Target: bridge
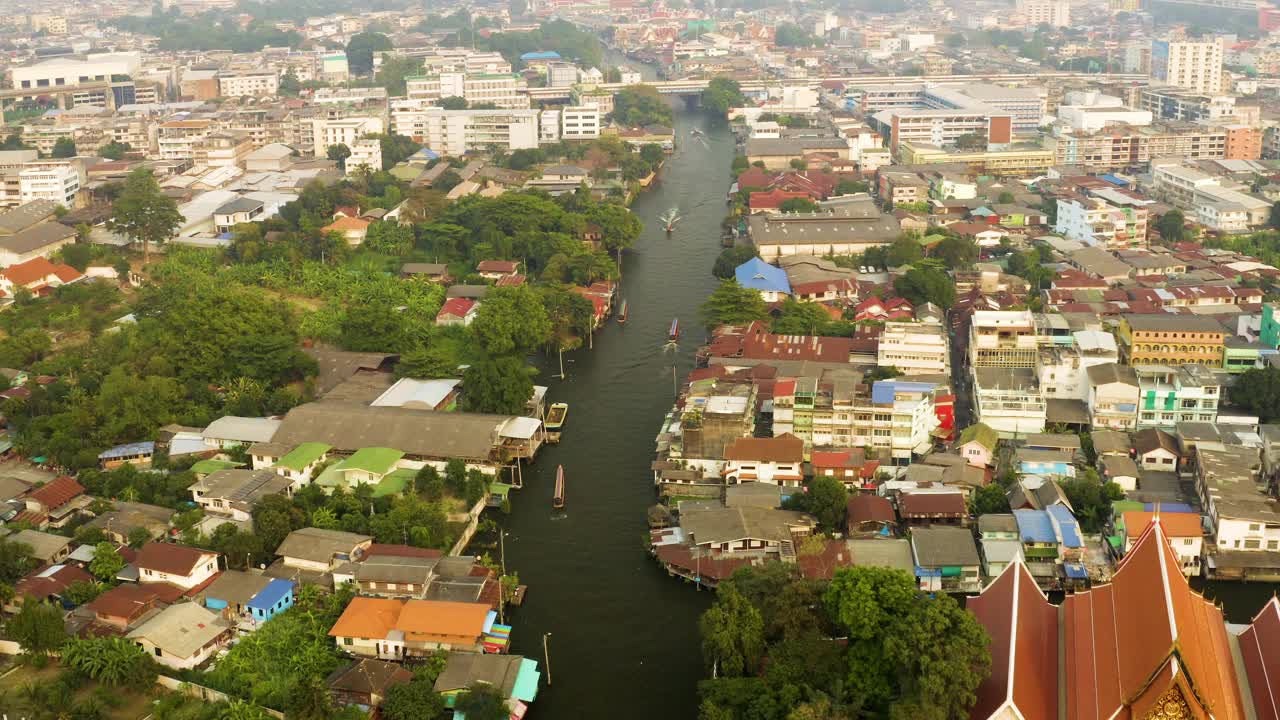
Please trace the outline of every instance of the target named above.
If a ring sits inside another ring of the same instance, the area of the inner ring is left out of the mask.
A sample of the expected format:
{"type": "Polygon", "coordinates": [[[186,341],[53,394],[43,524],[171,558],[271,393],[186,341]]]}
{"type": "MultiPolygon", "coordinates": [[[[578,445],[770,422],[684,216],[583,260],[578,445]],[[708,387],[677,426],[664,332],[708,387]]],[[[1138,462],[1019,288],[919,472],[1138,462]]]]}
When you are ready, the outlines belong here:
{"type": "MultiPolygon", "coordinates": [[[[909,83],[923,83],[952,84],[978,82],[1025,82],[1049,80],[1103,80],[1127,82],[1149,80],[1148,75],[1135,73],[1106,74],[1054,71],[1050,72],[922,76],[877,75],[839,76],[790,80],[779,79],[751,80],[740,81],[740,87],[745,92],[756,92],[777,85],[818,87],[824,82],[842,82],[850,84],[909,83]]],[[[683,79],[679,80],[644,82],[664,95],[687,95],[700,93],[709,85],[709,79],[683,79]]],[[[571,87],[529,88],[529,97],[534,100],[556,100],[569,99],[572,91],[571,87]]],[[[604,83],[594,86],[598,89],[616,93],[627,85],[620,83],[604,83]]]]}

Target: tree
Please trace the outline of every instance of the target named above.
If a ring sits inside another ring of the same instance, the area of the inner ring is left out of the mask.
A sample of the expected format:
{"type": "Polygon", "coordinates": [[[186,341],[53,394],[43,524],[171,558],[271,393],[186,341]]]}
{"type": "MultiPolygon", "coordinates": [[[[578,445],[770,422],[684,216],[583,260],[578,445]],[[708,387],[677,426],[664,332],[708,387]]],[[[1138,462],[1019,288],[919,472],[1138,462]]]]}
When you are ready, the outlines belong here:
{"type": "Polygon", "coordinates": [[[900,296],[909,300],[915,305],[930,301],[944,309],[949,309],[955,302],[956,295],[954,284],[946,272],[932,267],[916,267],[894,280],[894,291],[900,296]]]}
{"type": "Polygon", "coordinates": [[[444,487],[444,479],[433,465],[425,465],[415,474],[414,490],[430,502],[437,502],[443,497],[444,487]]]}
{"type": "Polygon", "coordinates": [[[489,289],[470,328],[485,351],[493,356],[499,356],[516,354],[522,355],[545,346],[551,332],[551,325],[546,310],[533,287],[526,285],[510,287],[496,287],[489,289]]]}
{"type": "Polygon", "coordinates": [[[74,605],[82,605],[92,601],[99,595],[102,589],[97,583],[82,581],[78,581],[70,584],[62,594],[64,599],[74,605]]]}
{"type": "Polygon", "coordinates": [[[99,156],[105,159],[112,160],[120,160],[124,158],[125,154],[131,150],[131,145],[127,143],[121,143],[113,140],[99,147],[98,152],[99,156]]]}
{"type": "Polygon", "coordinates": [[[289,67],[281,77],[278,86],[278,91],[280,95],[295,97],[300,93],[302,86],[293,67],[289,67]]]}
{"type": "Polygon", "coordinates": [[[67,637],[62,610],[29,597],[23,600],[19,611],[6,625],[6,631],[8,636],[19,643],[26,655],[45,656],[52,651],[62,646],[67,637]]]}
{"type": "Polygon", "coordinates": [[[967,133],[956,137],[954,144],[957,149],[964,150],[986,150],[988,145],[988,139],[985,133],[967,133]]]}
{"type": "Polygon", "coordinates": [[[653,125],[661,125],[670,126],[672,122],[672,109],[653,86],[645,85],[633,85],[624,88],[615,94],[613,117],[620,124],[630,127],[653,125]]]}
{"type": "Polygon", "coordinates": [[[706,89],[702,92],[701,103],[703,107],[722,115],[726,114],[730,108],[744,106],[746,101],[736,80],[726,77],[715,77],[710,80],[706,89]]]}
{"type": "Polygon", "coordinates": [[[1229,390],[1229,397],[1232,403],[1259,417],[1262,423],[1270,423],[1280,417],[1280,369],[1269,366],[1261,369],[1251,369],[1238,376],[1229,390]]]}
{"type": "Polygon", "coordinates": [[[462,110],[468,108],[468,102],[465,98],[458,96],[449,96],[441,99],[438,104],[442,109],[449,110],[462,110]]]}
{"type": "Polygon", "coordinates": [[[1010,204],[1014,203],[1016,199],[1012,192],[1006,191],[1002,191],[997,198],[997,203],[1004,204],[1010,204]]]}
{"type": "Polygon", "coordinates": [[[388,37],[380,33],[368,32],[363,32],[352,36],[345,49],[350,72],[354,75],[367,75],[373,71],[373,55],[375,51],[387,51],[393,49],[393,45],[388,37]]]}
{"type": "Polygon", "coordinates": [[[76,156],[77,152],[75,142],[69,137],[61,137],[56,140],[51,153],[52,158],[71,158],[76,156]]]}
{"type": "Polygon", "coordinates": [[[62,647],[61,656],[63,664],[108,687],[128,686],[137,688],[152,684],[156,674],[155,665],[140,646],[124,638],[118,637],[96,637],[70,640],[62,647]]]}
{"type": "Polygon", "coordinates": [[[837,570],[822,599],[827,613],[848,638],[847,661],[847,691],[869,708],[885,706],[896,693],[898,681],[892,666],[884,661],[883,654],[886,640],[910,615],[918,597],[918,586],[912,577],[903,571],[879,567],[857,567],[837,570]]]}
{"type": "Polygon", "coordinates": [[[345,171],[345,163],[351,154],[350,148],[345,143],[340,143],[331,145],[326,148],[326,156],[329,160],[336,161],[339,171],[345,171]]]}
{"type": "Polygon", "coordinates": [[[829,533],[839,532],[843,528],[848,499],[847,489],[841,481],[829,476],[818,475],[809,483],[805,497],[806,510],[817,518],[821,527],[829,533]]]}
{"type": "Polygon", "coordinates": [[[1084,530],[1088,532],[1098,532],[1112,515],[1112,501],[1123,499],[1124,493],[1115,482],[1102,482],[1094,469],[1088,468],[1083,476],[1069,479],[1060,484],[1084,530]]]}
{"type": "Polygon", "coordinates": [[[468,411],[486,413],[512,415],[522,415],[533,393],[532,371],[519,356],[501,356],[485,359],[469,366],[463,376],[464,393],[461,402],[468,411]]]}
{"type": "Polygon", "coordinates": [[[763,299],[758,291],[743,287],[732,279],[726,279],[713,291],[701,307],[702,318],[709,329],[724,325],[744,325],[755,320],[764,320],[767,316],[767,309],[763,299]]]}
{"type": "Polygon", "coordinates": [[[764,650],[764,625],[760,612],[742,595],[731,582],[719,588],[716,601],[702,616],[699,621],[703,658],[713,677],[740,677],[755,673],[764,650]]]}
{"type": "MultiPolygon", "coordinates": [[[[422,63],[421,59],[398,55],[384,56],[381,66],[377,71],[376,82],[387,90],[388,96],[404,96],[407,90],[406,83],[406,78],[417,74],[422,71],[422,63]]],[[[384,164],[384,169],[392,166],[384,164]]]]}
{"type": "Polygon", "coordinates": [[[967,717],[976,701],[976,689],[990,673],[991,663],[987,634],[974,615],[964,610],[950,595],[939,593],[929,599],[916,600],[905,622],[896,623],[894,630],[885,637],[885,664],[894,669],[900,688],[901,697],[894,703],[890,716],[891,720],[949,720],[967,717]]]}
{"type": "Polygon", "coordinates": [[[808,198],[788,198],[779,205],[779,210],[784,213],[815,213],[819,210],[819,206],[812,200],[808,198]]]}
{"type": "Polygon", "coordinates": [[[759,255],[754,245],[744,245],[727,248],[721,251],[714,264],[712,274],[723,281],[735,277],[735,269],[743,263],[759,255]]]}
{"type": "Polygon", "coordinates": [[[970,499],[970,512],[976,516],[989,514],[1010,513],[1010,507],[1004,486],[996,483],[976,488],[970,499]]]}
{"type": "Polygon", "coordinates": [[[438,720],[445,710],[443,697],[433,689],[432,684],[415,678],[413,681],[396,685],[389,689],[381,707],[381,714],[388,720],[438,720]]]}
{"type": "Polygon", "coordinates": [[[1155,228],[1166,242],[1172,243],[1186,240],[1189,236],[1185,223],[1185,217],[1181,210],[1175,208],[1164,214],[1154,224],[1155,228]]]}
{"type": "Polygon", "coordinates": [[[184,220],[173,199],[163,194],[150,168],[137,168],[129,174],[120,193],[114,201],[111,215],[107,222],[108,229],[128,237],[133,243],[141,242],[144,250],[143,265],[149,264],[149,251],[152,243],[161,244],[174,236],[184,220]]]}
{"type": "Polygon", "coordinates": [[[894,267],[914,264],[923,258],[923,248],[918,240],[914,237],[904,234],[896,239],[888,248],[887,261],[889,266],[894,267]]]}
{"type": "Polygon", "coordinates": [[[824,306],[818,303],[800,302],[788,297],[783,303],[777,316],[771,324],[771,331],[777,334],[790,335],[826,335],[835,333],[828,332],[827,328],[833,325],[831,318],[824,306]]]}
{"type": "Polygon", "coordinates": [[[868,182],[846,179],[841,179],[837,185],[834,194],[838,196],[851,194],[868,192],[869,186],[868,182]]]}
{"type": "Polygon", "coordinates": [[[507,699],[501,690],[488,683],[477,681],[468,687],[467,691],[458,696],[455,705],[455,709],[464,714],[470,720],[508,720],[511,712],[507,705],[507,699]]]}
{"type": "Polygon", "coordinates": [[[1280,229],[1280,201],[1272,204],[1269,215],[1267,226],[1273,229],[1280,229]]]}
{"type": "Polygon", "coordinates": [[[91,573],[100,580],[107,582],[113,581],[126,564],[123,558],[114,545],[108,542],[100,542],[95,547],[93,557],[89,567],[91,573]]]}
{"type": "Polygon", "coordinates": [[[973,241],[956,236],[948,236],[938,243],[933,250],[932,256],[940,259],[945,263],[947,268],[955,270],[968,268],[979,257],[979,249],[973,241]]]}
{"type": "Polygon", "coordinates": [[[775,44],[784,47],[808,47],[822,45],[820,40],[794,23],[784,23],[777,25],[775,33],[775,44]]]}
{"type": "Polygon", "coordinates": [[[328,720],[332,705],[328,692],[320,678],[312,678],[302,682],[297,683],[289,690],[285,714],[286,720],[328,720]]]}
{"type": "Polygon", "coordinates": [[[12,585],[36,567],[40,563],[33,556],[33,550],[30,545],[0,538],[0,582],[12,585]]]}

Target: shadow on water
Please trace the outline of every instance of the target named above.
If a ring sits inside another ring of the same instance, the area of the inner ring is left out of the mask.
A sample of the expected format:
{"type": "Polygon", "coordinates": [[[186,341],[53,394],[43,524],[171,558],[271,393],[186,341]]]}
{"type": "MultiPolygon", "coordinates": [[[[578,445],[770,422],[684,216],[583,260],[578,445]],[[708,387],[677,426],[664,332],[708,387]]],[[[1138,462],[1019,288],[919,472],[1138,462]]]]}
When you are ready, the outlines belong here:
{"type": "Polygon", "coordinates": [[[553,686],[543,687],[531,710],[533,718],[682,718],[696,715],[696,683],[702,672],[696,622],[713,597],[666,575],[645,551],[645,509],[655,501],[651,469],[659,424],[673,402],[673,370],[680,379],[693,367],[693,351],[703,336],[696,312],[715,283],[710,271],[719,250],[719,225],[724,213],[734,141],[724,120],[686,110],[677,101],[675,123],[680,149],[669,159],[656,186],[639,196],[632,208],[646,225],[640,240],[624,260],[620,297],[629,301],[628,323],[619,326],[613,319],[596,336],[593,349],[566,354],[565,381],[549,370],[537,381],[550,387],[549,402],[565,401],[571,406],[561,444],[545,448],[538,460],[524,471],[524,488],[512,494],[513,514],[500,520],[507,530],[506,563],[530,587],[523,606],[512,612],[512,651],[543,662],[542,635],[548,632],[553,686]],[[566,477],[566,509],[562,514],[550,508],[556,469],[562,463],[566,477]],[[679,207],[682,218],[674,233],[667,235],[655,218],[672,207],[679,207]],[[681,318],[679,348],[664,349],[672,317],[681,318]],[[705,142],[690,141],[694,126],[705,132],[705,142]]]}

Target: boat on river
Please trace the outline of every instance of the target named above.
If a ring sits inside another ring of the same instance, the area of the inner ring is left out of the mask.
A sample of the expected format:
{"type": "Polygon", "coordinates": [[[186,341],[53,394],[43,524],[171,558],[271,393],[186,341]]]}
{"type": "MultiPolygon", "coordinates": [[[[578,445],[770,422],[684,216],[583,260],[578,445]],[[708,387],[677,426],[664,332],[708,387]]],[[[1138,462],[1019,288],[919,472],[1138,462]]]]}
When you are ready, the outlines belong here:
{"type": "Polygon", "coordinates": [[[667,233],[672,233],[676,225],[681,219],[677,208],[673,207],[658,217],[667,233]]]}
{"type": "Polygon", "coordinates": [[[550,406],[548,414],[544,423],[545,428],[549,431],[560,431],[566,419],[569,407],[567,403],[559,402],[561,403],[555,403],[550,406]]]}
{"type": "Polygon", "coordinates": [[[623,298],[620,308],[619,315],[617,321],[620,324],[625,324],[628,318],[628,306],[627,301],[623,298]]]}
{"type": "Polygon", "coordinates": [[[679,333],[679,323],[678,318],[673,318],[669,331],[668,344],[673,344],[678,341],[679,333]]]}
{"type": "Polygon", "coordinates": [[[557,474],[552,504],[553,508],[562,510],[565,506],[565,483],[563,467],[561,464],[557,469],[557,474]]]}

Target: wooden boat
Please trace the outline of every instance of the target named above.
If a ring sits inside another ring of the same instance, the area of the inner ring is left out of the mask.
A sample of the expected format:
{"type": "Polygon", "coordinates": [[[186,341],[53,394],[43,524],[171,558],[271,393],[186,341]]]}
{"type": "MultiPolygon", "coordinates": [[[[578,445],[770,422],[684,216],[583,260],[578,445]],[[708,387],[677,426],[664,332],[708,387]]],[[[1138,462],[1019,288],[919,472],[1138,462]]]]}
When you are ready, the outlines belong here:
{"type": "Polygon", "coordinates": [[[668,343],[675,343],[678,341],[679,333],[679,323],[678,318],[673,318],[669,331],[668,343]]]}
{"type": "Polygon", "coordinates": [[[681,216],[679,215],[678,208],[672,207],[666,212],[659,216],[659,220],[663,225],[666,232],[671,233],[673,232],[677,223],[681,220],[681,216]]]}
{"type": "Polygon", "coordinates": [[[567,403],[554,403],[550,407],[545,423],[545,429],[549,431],[558,431],[562,428],[567,416],[569,407],[567,403]]]}
{"type": "Polygon", "coordinates": [[[554,493],[552,503],[554,509],[563,509],[565,505],[565,483],[563,465],[557,467],[557,474],[554,493]]]}
{"type": "Polygon", "coordinates": [[[628,317],[628,306],[627,302],[624,298],[620,308],[619,315],[617,321],[619,324],[623,324],[627,321],[628,317]]]}

